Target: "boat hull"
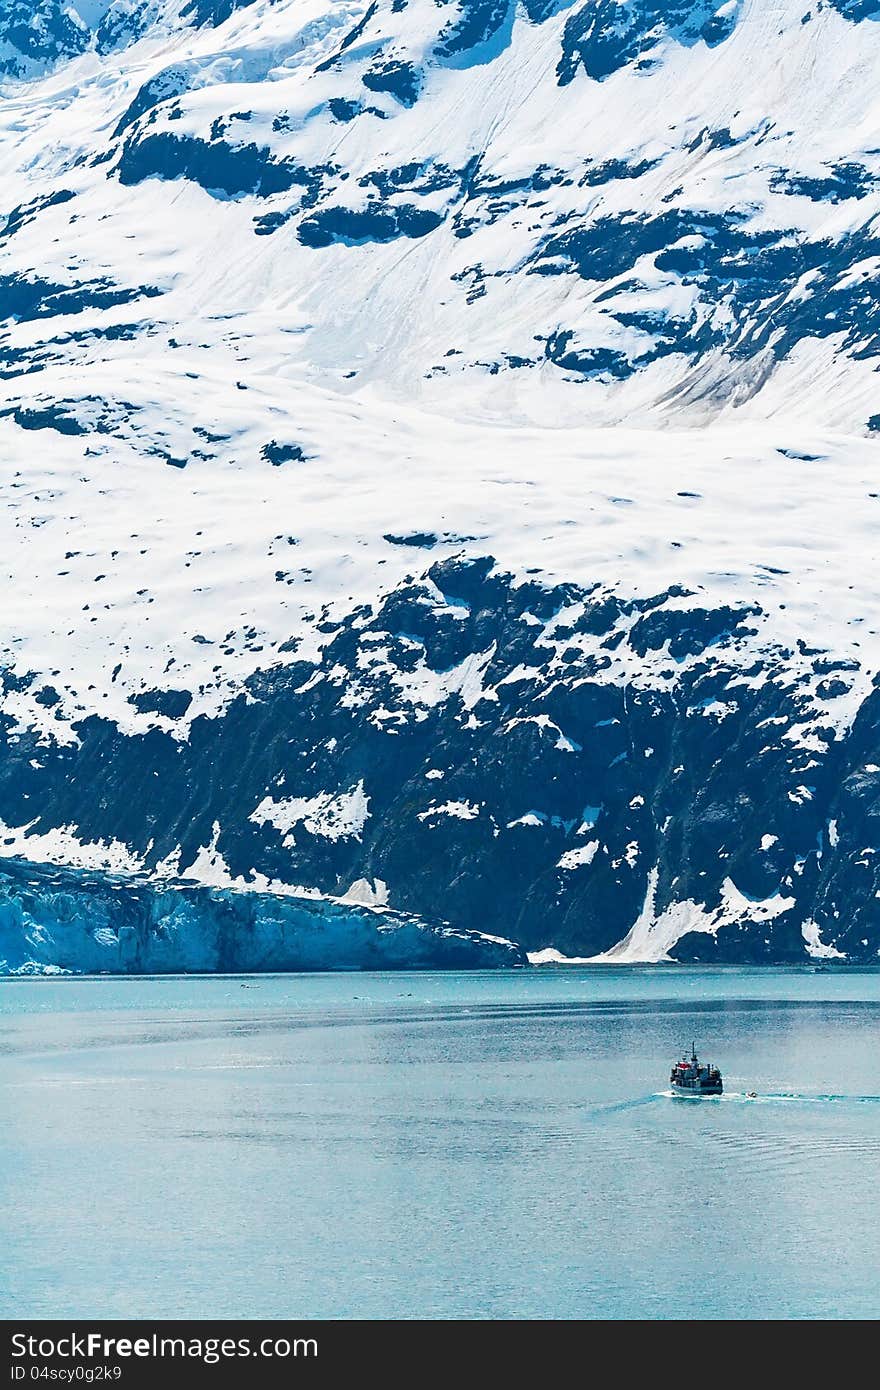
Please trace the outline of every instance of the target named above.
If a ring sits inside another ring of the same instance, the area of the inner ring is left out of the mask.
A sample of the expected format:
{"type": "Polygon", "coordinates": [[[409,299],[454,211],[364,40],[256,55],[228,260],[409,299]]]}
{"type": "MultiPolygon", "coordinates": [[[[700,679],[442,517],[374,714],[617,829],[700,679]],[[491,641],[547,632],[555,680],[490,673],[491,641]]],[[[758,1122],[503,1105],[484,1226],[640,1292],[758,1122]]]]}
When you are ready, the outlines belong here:
{"type": "Polygon", "coordinates": [[[674,1097],[690,1099],[698,1099],[708,1097],[717,1097],[723,1095],[723,1086],[719,1084],[713,1086],[692,1088],[679,1086],[671,1082],[671,1092],[674,1097]]]}

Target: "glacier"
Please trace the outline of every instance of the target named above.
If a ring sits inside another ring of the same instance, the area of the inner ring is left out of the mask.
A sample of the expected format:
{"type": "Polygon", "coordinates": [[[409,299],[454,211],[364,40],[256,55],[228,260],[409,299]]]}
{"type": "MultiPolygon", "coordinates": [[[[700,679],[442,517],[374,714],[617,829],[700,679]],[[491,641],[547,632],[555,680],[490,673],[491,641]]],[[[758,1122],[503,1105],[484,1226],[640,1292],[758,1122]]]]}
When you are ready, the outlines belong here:
{"type": "MultiPolygon", "coordinates": [[[[178,899],[203,963],[220,901],[241,913],[309,911],[321,925],[324,962],[358,961],[360,923],[403,920],[414,963],[444,931],[472,943],[474,962],[503,937],[500,959],[875,960],[880,948],[880,582],[876,560],[878,435],[880,6],[865,0],[727,0],[238,0],[0,0],[0,479],[4,602],[0,611],[0,854],[16,874],[88,876],[98,897],[178,899]]],[[[66,935],[29,957],[23,916],[3,916],[7,968],[77,966],[66,935]]],[[[105,958],[84,945],[80,969],[105,958]]]]}
{"type": "Polygon", "coordinates": [[[28,861],[7,860],[0,872],[0,973],[16,976],[90,972],[95,974],[254,973],[324,970],[471,969],[525,965],[524,952],[509,941],[420,921],[411,915],[376,910],[304,895],[233,891],[169,883],[160,886],[136,877],[36,866],[28,861]]]}

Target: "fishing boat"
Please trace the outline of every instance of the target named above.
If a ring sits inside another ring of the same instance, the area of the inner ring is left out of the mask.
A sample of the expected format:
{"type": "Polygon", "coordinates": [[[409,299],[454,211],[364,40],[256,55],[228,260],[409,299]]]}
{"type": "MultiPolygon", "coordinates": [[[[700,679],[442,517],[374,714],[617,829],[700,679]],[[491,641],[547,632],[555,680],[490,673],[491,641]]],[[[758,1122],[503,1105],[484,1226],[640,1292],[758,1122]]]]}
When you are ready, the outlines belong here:
{"type": "Polygon", "coordinates": [[[693,1098],[722,1095],[723,1084],[720,1070],[715,1065],[700,1063],[693,1043],[691,1056],[686,1055],[673,1066],[670,1076],[670,1086],[674,1096],[693,1098]]]}

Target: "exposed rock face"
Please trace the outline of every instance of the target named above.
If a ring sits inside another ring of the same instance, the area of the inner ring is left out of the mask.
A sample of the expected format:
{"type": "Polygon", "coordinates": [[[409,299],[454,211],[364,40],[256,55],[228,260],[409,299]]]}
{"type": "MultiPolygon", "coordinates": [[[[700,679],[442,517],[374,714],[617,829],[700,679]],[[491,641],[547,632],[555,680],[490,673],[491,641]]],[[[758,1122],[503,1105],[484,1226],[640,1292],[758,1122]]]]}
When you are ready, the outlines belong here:
{"type": "Polygon", "coordinates": [[[44,69],[63,59],[78,56],[88,48],[91,38],[89,30],[72,8],[62,0],[5,0],[0,6],[0,74],[20,78],[44,69]]]}
{"type": "Polygon", "coordinates": [[[879,947],[880,836],[880,694],[861,672],[802,644],[800,651],[761,650],[764,617],[758,606],[707,610],[681,589],[627,604],[604,592],[512,582],[485,561],[443,561],[389,595],[374,613],[358,610],[331,632],[319,666],[294,661],[258,675],[220,718],[194,720],[187,742],[158,729],[136,738],[93,716],[76,726],[77,744],[50,750],[19,732],[0,771],[0,816],[7,826],[22,825],[30,807],[52,807],[28,835],[7,837],[7,849],[40,851],[43,824],[74,825],[80,845],[112,844],[143,872],[206,874],[253,887],[292,882],[340,896],[357,880],[383,883],[392,907],[576,957],[606,952],[634,930],[622,958],[794,960],[832,948],[867,961],[879,947]],[[840,704],[859,700],[858,716],[844,734],[834,728],[840,704]]]}

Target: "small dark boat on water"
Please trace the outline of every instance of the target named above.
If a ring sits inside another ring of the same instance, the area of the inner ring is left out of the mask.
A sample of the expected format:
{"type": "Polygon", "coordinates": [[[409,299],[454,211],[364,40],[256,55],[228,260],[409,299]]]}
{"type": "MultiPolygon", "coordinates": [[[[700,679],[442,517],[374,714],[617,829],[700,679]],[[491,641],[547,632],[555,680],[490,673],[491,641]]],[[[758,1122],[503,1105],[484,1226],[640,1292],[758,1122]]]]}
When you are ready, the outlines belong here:
{"type": "Polygon", "coordinates": [[[708,1096],[720,1096],[723,1092],[723,1085],[721,1073],[717,1067],[699,1062],[693,1043],[690,1057],[686,1056],[673,1066],[670,1077],[670,1084],[673,1095],[690,1098],[708,1096]]]}

